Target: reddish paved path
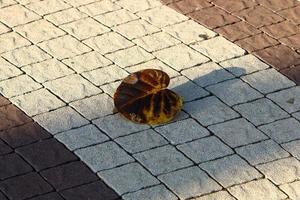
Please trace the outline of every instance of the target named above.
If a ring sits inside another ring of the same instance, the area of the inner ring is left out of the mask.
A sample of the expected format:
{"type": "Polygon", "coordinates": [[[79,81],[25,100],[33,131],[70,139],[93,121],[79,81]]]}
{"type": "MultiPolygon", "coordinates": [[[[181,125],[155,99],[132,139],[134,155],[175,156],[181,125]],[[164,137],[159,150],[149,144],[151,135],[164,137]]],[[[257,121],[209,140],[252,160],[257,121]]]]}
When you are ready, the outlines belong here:
{"type": "Polygon", "coordinates": [[[251,52],[276,69],[300,85],[300,2],[296,0],[220,0],[163,0],[161,1],[178,11],[192,18],[201,24],[217,32],[221,35],[240,46],[249,52],[251,52]]]}

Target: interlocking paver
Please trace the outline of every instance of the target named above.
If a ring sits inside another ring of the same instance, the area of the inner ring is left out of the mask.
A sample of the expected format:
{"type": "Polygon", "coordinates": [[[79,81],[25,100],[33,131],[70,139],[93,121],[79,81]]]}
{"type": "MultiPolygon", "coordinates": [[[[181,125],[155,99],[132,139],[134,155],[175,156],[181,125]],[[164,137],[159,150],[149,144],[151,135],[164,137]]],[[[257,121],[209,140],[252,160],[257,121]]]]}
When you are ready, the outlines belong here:
{"type": "Polygon", "coordinates": [[[294,67],[286,68],[280,71],[280,72],[286,76],[291,80],[294,81],[298,86],[300,82],[300,65],[298,65],[294,67]]]}
{"type": "Polygon", "coordinates": [[[155,26],[160,27],[160,28],[165,26],[177,23],[188,19],[186,16],[182,15],[171,9],[167,7],[163,6],[161,7],[159,7],[137,13],[137,15],[144,19],[155,26]],[[159,18],[157,17],[152,17],[155,16],[160,16],[159,18]]]}
{"type": "Polygon", "coordinates": [[[245,51],[222,37],[219,36],[214,38],[191,45],[191,47],[205,55],[212,59],[212,60],[216,62],[220,62],[229,59],[244,55],[245,51]]]}
{"type": "Polygon", "coordinates": [[[80,157],[82,161],[83,161],[95,172],[97,172],[101,170],[110,169],[115,167],[121,165],[132,162],[135,160],[129,155],[114,142],[111,141],[93,146],[92,146],[81,149],[75,151],[75,154],[80,157]]]}
{"type": "Polygon", "coordinates": [[[183,99],[183,101],[190,101],[204,97],[209,95],[209,92],[208,92],[194,83],[190,81],[190,80],[183,76],[177,76],[179,77],[172,78],[170,82],[170,89],[171,89],[179,94],[180,94],[183,99]]]}
{"type": "Polygon", "coordinates": [[[167,32],[176,38],[185,43],[188,44],[214,37],[215,35],[216,37],[216,33],[193,21],[192,20],[188,20],[181,23],[169,26],[163,28],[163,30],[167,32]]]}
{"type": "Polygon", "coordinates": [[[258,51],[258,50],[273,46],[279,44],[279,42],[266,34],[262,33],[263,34],[259,34],[236,41],[236,45],[237,44],[241,47],[249,52],[258,51]]]}
{"type": "Polygon", "coordinates": [[[3,54],[2,56],[13,64],[17,66],[17,67],[21,67],[26,65],[36,63],[51,58],[49,55],[36,46],[32,46],[23,47],[3,54]]]}
{"type": "MultiPolygon", "coordinates": [[[[59,25],[73,21],[78,20],[82,18],[87,17],[87,15],[74,8],[69,8],[71,9],[68,9],[57,12],[47,15],[44,16],[44,18],[56,25],[58,26],[59,25]]],[[[79,2],[78,0],[77,2],[79,2]]]]}
{"type": "Polygon", "coordinates": [[[65,103],[58,99],[55,95],[51,94],[48,90],[44,89],[40,89],[17,97],[12,98],[11,101],[25,112],[28,116],[32,116],[50,111],[56,109],[60,107],[65,106],[65,103]]]}
{"type": "Polygon", "coordinates": [[[10,28],[9,28],[3,24],[1,22],[0,24],[0,34],[2,34],[10,31],[10,28]]]}
{"type": "Polygon", "coordinates": [[[44,83],[44,82],[52,80],[75,73],[65,65],[59,61],[55,59],[50,59],[41,62],[29,65],[22,67],[23,72],[24,71],[35,80],[40,83],[44,83]]]}
{"type": "Polygon", "coordinates": [[[119,194],[123,194],[129,192],[133,192],[145,187],[146,187],[159,184],[159,181],[154,177],[147,171],[137,163],[132,163],[120,167],[108,170],[103,171],[98,173],[98,176],[101,178],[119,194]]]}
{"type": "Polygon", "coordinates": [[[116,65],[109,65],[111,66],[101,67],[101,68],[86,72],[82,73],[83,78],[84,77],[94,84],[98,86],[99,86],[119,80],[123,79],[129,75],[125,70],[116,65]]]}
{"type": "Polygon", "coordinates": [[[293,118],[289,118],[287,119],[281,120],[274,122],[270,124],[259,127],[260,131],[261,130],[274,140],[279,143],[287,142],[292,140],[299,139],[300,137],[299,131],[297,130],[300,130],[300,122],[299,122],[293,118]]]}
{"type": "Polygon", "coordinates": [[[282,90],[278,92],[267,95],[267,99],[268,98],[275,102],[281,107],[285,110],[290,113],[295,112],[300,110],[300,87],[293,87],[293,88],[282,90]]]}
{"type": "Polygon", "coordinates": [[[73,162],[62,165],[42,171],[41,174],[57,191],[80,185],[91,182],[97,180],[97,176],[93,173],[92,173],[88,167],[81,162],[79,161],[75,161],[77,162],[73,162]]]}
{"type": "Polygon", "coordinates": [[[193,116],[196,119],[203,125],[206,126],[211,125],[217,123],[224,122],[224,121],[239,117],[240,115],[219,100],[215,97],[208,97],[206,98],[188,103],[185,104],[183,109],[193,116]]]}
{"type": "Polygon", "coordinates": [[[258,143],[249,145],[235,149],[238,154],[247,160],[250,164],[255,165],[272,161],[281,158],[287,157],[290,155],[276,143],[272,140],[266,140],[268,141],[263,141],[258,143]]]}
{"type": "Polygon", "coordinates": [[[127,48],[134,45],[134,44],[122,36],[117,33],[113,32],[109,32],[100,36],[95,37],[82,41],[86,44],[95,50],[101,53],[102,54],[104,54],[127,48]]]}
{"type": "Polygon", "coordinates": [[[138,199],[143,200],[141,199],[154,200],[160,199],[169,200],[177,200],[177,197],[172,193],[164,186],[162,185],[157,185],[159,186],[154,186],[149,188],[143,189],[133,193],[126,194],[123,196],[121,197],[125,200],[134,200],[138,199]]]}
{"type": "Polygon", "coordinates": [[[105,56],[114,62],[121,67],[127,67],[133,65],[134,65],[150,60],[154,58],[154,56],[143,49],[139,47],[136,46],[132,47],[122,50],[109,54],[108,54],[105,56]]]}
{"type": "Polygon", "coordinates": [[[195,200],[216,200],[220,199],[225,200],[234,200],[234,199],[228,192],[224,191],[221,191],[207,195],[205,195],[205,196],[194,199],[195,200]]]}
{"type": "Polygon", "coordinates": [[[252,74],[241,77],[242,79],[243,80],[259,91],[264,94],[266,94],[279,90],[290,87],[295,85],[295,83],[294,83],[284,76],[279,73],[274,69],[268,69],[266,70],[260,71],[252,74]]]}
{"type": "Polygon", "coordinates": [[[203,64],[202,65],[187,69],[182,71],[183,76],[184,75],[197,84],[202,87],[204,87],[221,82],[228,79],[233,79],[234,77],[233,75],[222,68],[217,64],[212,62],[207,63],[203,64]]]}
{"type": "Polygon", "coordinates": [[[247,183],[229,188],[230,193],[240,200],[278,200],[285,199],[287,196],[270,182],[268,179],[260,179],[262,180],[258,180],[247,183]]]}
{"type": "Polygon", "coordinates": [[[180,170],[163,175],[159,176],[159,179],[162,181],[169,187],[178,195],[180,199],[184,199],[197,196],[214,191],[220,190],[221,188],[219,185],[206,174],[196,166],[192,167],[180,170]]]}
{"type": "Polygon", "coordinates": [[[0,154],[1,156],[12,152],[13,150],[1,140],[0,141],[0,154]]]}
{"type": "Polygon", "coordinates": [[[296,24],[300,24],[300,20],[299,16],[300,6],[295,6],[297,7],[294,7],[280,11],[279,14],[284,17],[292,21],[296,24]]]}
{"type": "Polygon", "coordinates": [[[34,119],[36,121],[44,128],[50,132],[52,134],[54,134],[72,129],[73,128],[79,127],[83,125],[88,124],[88,121],[71,108],[69,107],[63,107],[53,111],[39,115],[35,116],[34,119]]]}
{"type": "Polygon", "coordinates": [[[60,26],[60,28],[64,30],[78,39],[81,40],[94,36],[105,33],[110,31],[110,29],[91,18],[85,18],[69,23],[65,24],[60,26]]]}
{"type": "Polygon", "coordinates": [[[121,9],[119,10],[118,10],[104,14],[95,16],[94,19],[95,19],[105,25],[111,27],[128,22],[134,20],[138,19],[138,17],[132,13],[128,11],[125,9],[121,9]]]}
{"type": "Polygon", "coordinates": [[[94,51],[91,52],[77,56],[63,60],[62,62],[69,66],[78,73],[82,73],[83,72],[88,71],[101,67],[107,66],[113,63],[107,59],[100,54],[94,51]]]}
{"type": "Polygon", "coordinates": [[[10,104],[9,100],[7,99],[1,95],[0,96],[0,107],[3,106],[10,104]]]}
{"type": "Polygon", "coordinates": [[[24,37],[31,41],[31,42],[36,43],[51,39],[57,37],[61,36],[65,34],[66,33],[49,22],[43,19],[41,20],[36,21],[14,28],[15,31],[19,33],[24,37]]]}
{"type": "Polygon", "coordinates": [[[238,156],[236,155],[232,155],[234,156],[229,156],[213,161],[208,162],[206,163],[200,164],[200,168],[204,169],[206,171],[216,180],[223,186],[226,187],[237,184],[256,179],[262,177],[262,175],[254,168],[247,164],[247,162],[242,159],[238,156]]]}
{"type": "Polygon", "coordinates": [[[43,194],[45,195],[40,195],[36,197],[29,199],[32,200],[63,200],[63,198],[56,192],[50,192],[52,193],[43,194]]]}
{"type": "Polygon", "coordinates": [[[65,77],[54,80],[44,83],[44,86],[57,95],[62,99],[67,102],[69,102],[81,99],[85,97],[101,93],[101,90],[85,79],[79,75],[78,74],[74,74],[74,75],[65,76],[65,77]]]}
{"type": "Polygon", "coordinates": [[[300,140],[296,140],[291,142],[283,144],[282,145],[282,146],[285,150],[289,152],[295,157],[299,160],[300,160],[300,140]]]}
{"type": "Polygon", "coordinates": [[[101,89],[107,94],[111,97],[113,98],[115,92],[117,88],[121,83],[122,81],[120,80],[115,82],[114,82],[100,86],[100,90],[101,89]]]}
{"type": "Polygon", "coordinates": [[[164,62],[176,70],[179,71],[183,69],[207,62],[209,59],[187,46],[182,44],[180,44],[175,46],[152,53],[160,60],[164,62]]]}
{"type": "Polygon", "coordinates": [[[19,35],[18,33],[14,32],[11,32],[7,33],[0,35],[0,53],[7,52],[5,51],[10,51],[17,48],[30,45],[30,42],[26,39],[19,35]]]}
{"type": "Polygon", "coordinates": [[[48,53],[58,59],[62,59],[75,56],[90,51],[90,48],[85,45],[69,35],[67,35],[58,38],[43,42],[37,45],[40,47],[48,53]]]}
{"type": "Polygon", "coordinates": [[[122,137],[117,138],[115,141],[121,145],[124,149],[130,153],[136,153],[142,151],[143,151],[156,147],[168,144],[168,142],[161,136],[151,129],[140,132],[122,137]]]}
{"type": "Polygon", "coordinates": [[[148,35],[144,37],[133,40],[133,42],[140,46],[146,50],[150,52],[156,51],[162,49],[172,46],[173,46],[180,43],[181,42],[177,40],[168,34],[167,34],[163,32],[159,32],[154,34],[148,35]]]}
{"type": "Polygon", "coordinates": [[[298,181],[291,183],[282,185],[281,187],[280,185],[280,189],[284,191],[291,199],[298,199],[300,196],[300,181],[298,181]]]}
{"type": "Polygon", "coordinates": [[[12,27],[23,24],[40,19],[40,16],[31,11],[23,6],[19,4],[15,5],[14,5],[0,9],[0,21],[9,26],[10,27],[12,27]],[[18,13],[17,15],[15,14],[18,13]]]}
{"type": "Polygon", "coordinates": [[[93,123],[108,135],[109,137],[114,138],[121,136],[127,135],[134,132],[138,132],[149,128],[149,126],[147,125],[139,125],[128,121],[121,117],[120,114],[113,114],[115,115],[110,115],[93,121],[93,123]]]}
{"type": "Polygon", "coordinates": [[[0,3],[0,8],[15,4],[16,4],[16,1],[12,0],[2,0],[0,3]]]}
{"type": "Polygon", "coordinates": [[[26,5],[26,7],[35,12],[39,14],[39,15],[43,15],[51,13],[62,10],[72,7],[64,2],[65,1],[59,0],[45,0],[43,1],[39,1],[31,3],[26,5]]]}
{"type": "Polygon", "coordinates": [[[204,162],[229,155],[229,154],[233,154],[233,152],[228,146],[223,143],[217,138],[214,136],[210,137],[208,137],[201,139],[200,139],[177,146],[178,149],[195,162],[198,163],[204,162]]]}
{"type": "Polygon", "coordinates": [[[101,14],[112,11],[119,9],[120,9],[120,7],[112,2],[113,1],[107,0],[102,0],[104,1],[99,1],[89,4],[79,7],[78,9],[83,12],[91,16],[93,16],[101,14]]]}
{"type": "Polygon", "coordinates": [[[269,35],[276,39],[278,39],[289,36],[293,35],[300,32],[300,28],[296,26],[291,22],[287,21],[284,21],[282,22],[268,26],[266,26],[260,29],[269,35]],[[285,31],[282,31],[283,30],[285,31]]]}
{"type": "Polygon", "coordinates": [[[121,0],[116,2],[116,4],[117,4],[133,13],[135,13],[139,11],[146,10],[150,8],[156,7],[161,5],[162,4],[158,1],[144,0],[121,0]]]}
{"type": "Polygon", "coordinates": [[[259,165],[257,167],[263,174],[275,184],[278,185],[285,183],[294,181],[299,179],[300,175],[300,162],[294,158],[285,158],[283,159],[259,165]]]}
{"type": "Polygon", "coordinates": [[[19,69],[2,58],[0,56],[0,70],[1,72],[0,77],[0,81],[8,79],[19,75],[23,73],[19,70],[19,69]]]}
{"type": "Polygon", "coordinates": [[[295,34],[297,35],[294,35],[284,38],[279,39],[280,42],[290,47],[295,50],[298,49],[300,49],[300,34],[295,34]]]}
{"type": "Polygon", "coordinates": [[[90,120],[106,116],[106,115],[113,114],[114,105],[113,104],[113,99],[106,94],[104,93],[98,95],[87,98],[70,103],[71,108],[72,107],[80,113],[86,118],[90,120]]]}
{"type": "Polygon", "coordinates": [[[220,65],[229,71],[233,74],[238,77],[244,75],[251,73],[269,68],[269,66],[261,61],[257,58],[254,56],[250,54],[247,55],[232,59],[221,62],[220,65]]]}
{"type": "Polygon", "coordinates": [[[75,0],[66,0],[66,2],[67,2],[73,6],[76,7],[92,3],[98,0],[79,0],[81,1],[75,0]]]}
{"type": "Polygon", "coordinates": [[[168,146],[159,147],[157,148],[142,152],[143,153],[138,153],[134,155],[135,158],[150,171],[155,175],[166,173],[182,168],[192,165],[193,163],[189,160],[181,153],[172,146],[168,145],[168,146]]]}
{"type": "Polygon", "coordinates": [[[212,0],[213,4],[214,4],[218,6],[231,13],[234,12],[236,12],[242,10],[246,8],[252,7],[258,4],[257,3],[257,2],[250,1],[244,0],[237,1],[233,0],[226,1],[218,0],[212,0]]]}
{"type": "Polygon", "coordinates": [[[263,97],[264,96],[239,79],[233,79],[211,86],[207,87],[206,89],[211,92],[216,96],[218,97],[227,104],[227,105],[232,106],[236,104],[242,103],[263,97]]]}
{"type": "Polygon", "coordinates": [[[257,2],[265,6],[274,11],[282,10],[290,7],[294,7],[295,6],[300,4],[296,1],[294,0],[288,0],[284,2],[268,0],[258,0],[257,2]]]}
{"type": "Polygon", "coordinates": [[[87,125],[76,129],[74,129],[55,135],[56,140],[57,139],[65,145],[72,151],[77,149],[103,142],[107,141],[109,138],[93,125],[87,125]]]}
{"type": "Polygon", "coordinates": [[[212,4],[211,4],[207,1],[188,0],[187,0],[183,0],[179,1],[171,2],[168,6],[180,12],[181,13],[185,14],[190,13],[197,10],[201,10],[200,9],[212,6],[212,4]]]}
{"type": "Polygon", "coordinates": [[[258,129],[253,125],[246,120],[242,118],[241,119],[237,119],[215,125],[210,126],[207,128],[220,138],[227,144],[233,148],[251,143],[258,142],[258,141],[267,139],[268,137],[265,135],[258,129]]]}
{"type": "Polygon", "coordinates": [[[210,135],[208,134],[210,133],[195,121],[196,120],[191,119],[187,119],[185,120],[179,121],[155,128],[155,130],[159,132],[161,134],[171,142],[171,144],[178,144],[187,142],[196,139],[210,135]]]}
{"type": "Polygon", "coordinates": [[[9,97],[17,96],[30,91],[36,90],[42,87],[41,86],[41,85],[37,83],[28,76],[26,75],[22,75],[17,77],[0,82],[0,91],[4,96],[9,97]]]}

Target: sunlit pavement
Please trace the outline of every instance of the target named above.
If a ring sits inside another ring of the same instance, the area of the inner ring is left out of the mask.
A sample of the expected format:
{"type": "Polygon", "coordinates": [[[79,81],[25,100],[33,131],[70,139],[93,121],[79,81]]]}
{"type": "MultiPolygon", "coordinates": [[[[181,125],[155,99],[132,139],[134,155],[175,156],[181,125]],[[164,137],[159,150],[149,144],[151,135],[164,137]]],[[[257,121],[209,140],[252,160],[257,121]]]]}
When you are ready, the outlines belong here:
{"type": "Polygon", "coordinates": [[[174,200],[179,199],[212,200],[263,200],[300,199],[300,100],[299,75],[300,70],[299,41],[299,1],[288,0],[283,4],[276,0],[241,0],[235,1],[201,0],[161,1],[155,0],[43,0],[0,0],[0,94],[0,139],[0,200],[47,199],[53,200],[114,199],[137,200],[174,200]],[[133,72],[146,68],[156,68],[167,72],[172,79],[169,87],[182,96],[185,102],[182,112],[170,123],[157,126],[139,125],[129,122],[113,111],[113,95],[121,80],[133,72]]]}

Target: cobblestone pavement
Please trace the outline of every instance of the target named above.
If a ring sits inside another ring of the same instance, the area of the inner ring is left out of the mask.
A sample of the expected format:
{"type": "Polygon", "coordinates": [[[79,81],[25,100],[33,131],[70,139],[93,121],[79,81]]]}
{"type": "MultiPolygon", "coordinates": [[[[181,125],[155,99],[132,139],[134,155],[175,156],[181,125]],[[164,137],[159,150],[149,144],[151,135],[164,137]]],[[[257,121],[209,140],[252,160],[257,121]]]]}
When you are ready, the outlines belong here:
{"type": "Polygon", "coordinates": [[[299,65],[299,55],[296,47],[289,45],[288,40],[294,45],[298,42],[295,25],[290,25],[289,18],[297,24],[299,20],[298,3],[289,0],[283,6],[275,0],[248,1],[244,0],[226,2],[242,2],[233,6],[222,5],[226,1],[184,0],[176,2],[186,16],[175,11],[173,1],[164,1],[165,6],[159,0],[1,0],[0,5],[0,94],[0,153],[0,200],[46,199],[71,200],[81,199],[168,200],[184,199],[203,200],[300,200],[300,87],[296,86],[299,69],[290,65],[299,65]],[[112,95],[122,79],[135,70],[154,67],[164,70],[172,77],[170,88],[182,95],[185,101],[183,112],[171,123],[158,126],[136,125],[121,118],[118,113],[113,113],[112,95]],[[249,39],[254,46],[260,44],[260,37],[278,37],[271,34],[279,34],[278,29],[293,32],[288,34],[284,31],[271,46],[267,45],[252,54],[250,49],[237,42],[249,39]],[[294,82],[277,71],[284,65],[289,73],[294,82]],[[216,33],[218,32],[236,43],[230,41],[216,33]],[[236,12],[240,13],[240,18],[234,16],[236,12]],[[208,27],[208,23],[218,23],[208,27]],[[271,15],[269,9],[276,11],[271,15]],[[255,25],[250,29],[248,23],[255,25]],[[194,21],[187,16],[194,16],[194,21]]]}

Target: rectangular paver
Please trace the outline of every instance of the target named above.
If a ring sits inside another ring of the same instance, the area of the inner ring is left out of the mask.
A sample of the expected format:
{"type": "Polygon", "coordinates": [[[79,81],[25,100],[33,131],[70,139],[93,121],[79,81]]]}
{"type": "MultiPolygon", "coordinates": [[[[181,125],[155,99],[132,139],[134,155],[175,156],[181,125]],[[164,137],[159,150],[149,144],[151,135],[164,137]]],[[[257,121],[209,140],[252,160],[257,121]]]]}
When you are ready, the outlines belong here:
{"type": "Polygon", "coordinates": [[[177,197],[171,192],[163,185],[159,185],[148,188],[142,189],[136,192],[130,193],[123,196],[121,197],[125,200],[133,200],[140,199],[155,200],[159,199],[170,200],[177,200],[177,197]]]}

